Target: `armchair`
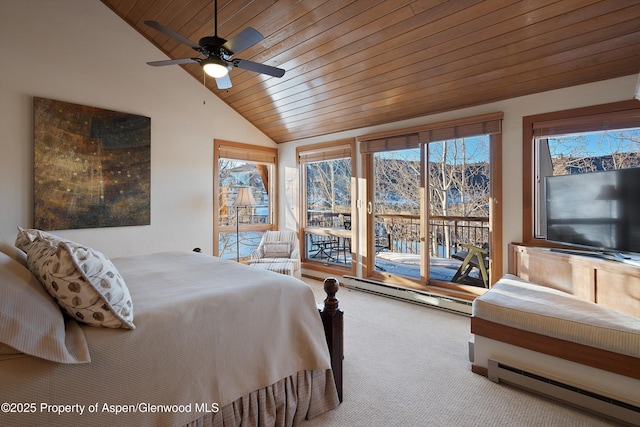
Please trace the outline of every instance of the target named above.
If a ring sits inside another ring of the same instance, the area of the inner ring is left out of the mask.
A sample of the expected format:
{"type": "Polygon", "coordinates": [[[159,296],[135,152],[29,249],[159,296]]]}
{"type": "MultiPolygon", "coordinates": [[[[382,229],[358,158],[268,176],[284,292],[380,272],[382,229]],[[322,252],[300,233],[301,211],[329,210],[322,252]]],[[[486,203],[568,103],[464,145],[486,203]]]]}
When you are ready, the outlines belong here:
{"type": "Polygon", "coordinates": [[[294,277],[301,278],[301,263],[299,243],[296,231],[284,230],[286,231],[266,231],[258,247],[250,256],[247,264],[257,266],[261,268],[279,272],[288,272],[291,270],[294,277]]]}

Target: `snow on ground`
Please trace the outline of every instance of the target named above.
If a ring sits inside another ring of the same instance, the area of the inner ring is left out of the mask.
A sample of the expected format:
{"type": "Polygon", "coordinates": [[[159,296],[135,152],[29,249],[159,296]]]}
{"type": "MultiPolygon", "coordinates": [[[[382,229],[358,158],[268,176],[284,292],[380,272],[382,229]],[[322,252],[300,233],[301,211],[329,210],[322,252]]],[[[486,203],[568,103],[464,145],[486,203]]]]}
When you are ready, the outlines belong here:
{"type": "MultiPolygon", "coordinates": [[[[420,276],[420,256],[417,254],[410,254],[384,251],[377,254],[376,259],[376,266],[391,274],[394,274],[417,278],[420,276]]],[[[458,260],[446,258],[430,257],[430,278],[439,280],[450,281],[461,264],[458,260]]]]}

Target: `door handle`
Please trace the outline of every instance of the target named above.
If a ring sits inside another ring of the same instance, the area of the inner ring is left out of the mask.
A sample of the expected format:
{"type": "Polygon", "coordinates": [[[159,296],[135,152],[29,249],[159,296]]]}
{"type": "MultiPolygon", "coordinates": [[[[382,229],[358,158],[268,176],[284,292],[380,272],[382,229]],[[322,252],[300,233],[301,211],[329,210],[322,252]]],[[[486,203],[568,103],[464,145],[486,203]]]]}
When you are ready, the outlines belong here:
{"type": "Polygon", "coordinates": [[[370,200],[367,204],[367,211],[369,215],[371,215],[373,211],[372,208],[372,203],[370,200]]]}

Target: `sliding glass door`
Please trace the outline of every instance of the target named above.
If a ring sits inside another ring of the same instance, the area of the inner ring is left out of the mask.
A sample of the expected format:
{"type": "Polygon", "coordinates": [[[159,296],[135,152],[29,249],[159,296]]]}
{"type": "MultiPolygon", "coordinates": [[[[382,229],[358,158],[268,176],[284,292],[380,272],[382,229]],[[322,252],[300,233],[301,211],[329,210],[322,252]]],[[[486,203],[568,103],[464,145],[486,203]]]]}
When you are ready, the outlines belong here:
{"type": "Polygon", "coordinates": [[[499,202],[501,190],[500,177],[501,161],[500,119],[477,123],[461,121],[425,131],[412,129],[412,133],[371,138],[362,142],[361,147],[366,174],[367,196],[367,242],[364,260],[366,276],[378,280],[419,288],[427,284],[463,289],[486,288],[490,286],[492,268],[502,274],[502,266],[502,255],[500,226],[501,214],[495,207],[499,202]]]}

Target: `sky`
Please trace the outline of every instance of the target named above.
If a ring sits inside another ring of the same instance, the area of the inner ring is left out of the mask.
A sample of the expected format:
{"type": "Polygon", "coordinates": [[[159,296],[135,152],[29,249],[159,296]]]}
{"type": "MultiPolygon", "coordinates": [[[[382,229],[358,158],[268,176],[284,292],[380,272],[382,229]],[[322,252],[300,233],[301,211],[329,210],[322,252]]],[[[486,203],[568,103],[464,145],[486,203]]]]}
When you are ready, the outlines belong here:
{"type": "Polygon", "coordinates": [[[562,153],[567,156],[578,152],[585,156],[599,156],[606,155],[618,152],[640,152],[640,128],[635,129],[616,131],[593,132],[576,135],[568,135],[563,137],[549,138],[549,146],[552,157],[557,157],[562,153]]]}

